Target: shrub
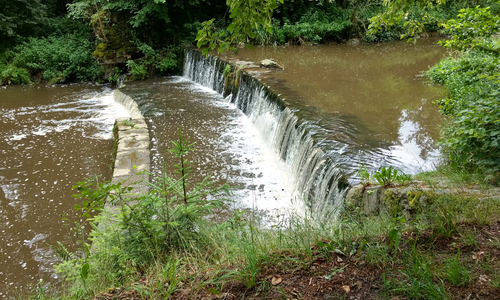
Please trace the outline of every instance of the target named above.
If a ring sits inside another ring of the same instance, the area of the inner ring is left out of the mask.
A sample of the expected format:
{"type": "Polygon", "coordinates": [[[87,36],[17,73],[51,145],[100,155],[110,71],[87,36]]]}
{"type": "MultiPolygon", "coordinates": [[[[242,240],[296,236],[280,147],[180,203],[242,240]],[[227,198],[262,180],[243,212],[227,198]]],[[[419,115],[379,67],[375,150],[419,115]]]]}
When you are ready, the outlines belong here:
{"type": "Polygon", "coordinates": [[[447,125],[442,130],[443,138],[440,143],[443,147],[443,152],[448,158],[451,165],[458,168],[465,168],[471,172],[485,172],[490,179],[497,177],[500,172],[500,107],[498,100],[500,93],[500,86],[497,80],[499,71],[499,60],[498,55],[477,51],[469,51],[459,58],[455,59],[449,58],[432,67],[427,73],[432,82],[445,84],[449,92],[450,98],[442,99],[435,102],[443,115],[447,116],[447,125]]]}
{"type": "Polygon", "coordinates": [[[181,67],[181,60],[175,50],[171,50],[164,54],[160,52],[160,55],[157,56],[157,61],[155,65],[155,69],[161,73],[177,72],[180,71],[181,67]]]}
{"type": "Polygon", "coordinates": [[[0,66],[0,83],[3,84],[26,84],[30,82],[30,74],[27,70],[23,68],[19,68],[11,64],[10,65],[4,66],[0,66]]]}
{"type": "Polygon", "coordinates": [[[155,73],[162,74],[166,74],[180,72],[182,67],[182,47],[172,47],[156,50],[144,43],[137,42],[137,47],[145,56],[134,61],[132,60],[127,61],[127,66],[134,80],[143,80],[151,76],[155,73]]]}
{"type": "Polygon", "coordinates": [[[128,60],[130,61],[127,61],[127,66],[134,80],[143,80],[147,78],[148,76],[148,71],[146,65],[144,64],[139,63],[139,64],[132,60],[128,60]]]}
{"type": "MultiPolygon", "coordinates": [[[[206,218],[213,210],[222,206],[225,201],[220,196],[230,191],[228,184],[217,187],[207,178],[195,184],[190,183],[191,163],[185,158],[193,149],[187,138],[183,140],[179,131],[179,138],[170,150],[179,161],[175,166],[178,178],[170,177],[165,172],[150,184],[150,189],[146,194],[131,196],[133,188],[125,185],[125,181],[118,183],[98,183],[96,179],[78,183],[75,197],[85,199],[81,205],[76,205],[75,209],[82,210],[82,217],[90,218],[90,211],[104,211],[92,220],[104,221],[99,229],[95,227],[91,234],[94,248],[92,255],[78,258],[74,255],[65,255],[67,260],[56,266],[56,270],[73,283],[72,295],[79,294],[79,299],[92,295],[93,291],[85,286],[118,285],[126,283],[132,275],[142,272],[151,265],[166,265],[164,269],[174,262],[174,268],[167,272],[174,277],[180,261],[176,260],[176,255],[205,252],[211,248],[211,242],[203,229],[209,226],[206,218]],[[103,208],[106,201],[114,205],[114,213],[111,217],[103,208]]],[[[175,290],[174,286],[169,293],[175,290]]]]}
{"type": "Polygon", "coordinates": [[[32,76],[41,73],[43,79],[50,81],[54,80],[60,82],[98,80],[103,74],[101,67],[99,67],[90,53],[93,45],[86,37],[79,34],[70,34],[59,37],[39,38],[31,38],[26,42],[16,47],[14,51],[15,55],[13,62],[14,66],[28,70],[32,76]]]}
{"type": "Polygon", "coordinates": [[[353,25],[350,21],[350,10],[345,10],[341,9],[334,4],[330,4],[327,8],[311,7],[301,16],[299,21],[293,23],[284,16],[282,25],[279,20],[273,19],[272,24],[273,29],[272,32],[268,32],[262,28],[257,33],[256,42],[260,44],[271,44],[276,43],[283,44],[290,41],[295,42],[301,42],[306,41],[316,44],[322,42],[339,41],[348,38],[353,25]]]}

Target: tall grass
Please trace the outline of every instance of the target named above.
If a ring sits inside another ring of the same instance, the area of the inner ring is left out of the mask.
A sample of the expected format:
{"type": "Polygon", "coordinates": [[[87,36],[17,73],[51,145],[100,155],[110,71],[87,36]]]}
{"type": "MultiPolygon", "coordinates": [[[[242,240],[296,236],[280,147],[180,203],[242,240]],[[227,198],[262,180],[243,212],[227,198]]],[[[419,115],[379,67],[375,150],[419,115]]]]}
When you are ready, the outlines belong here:
{"type": "MultiPolygon", "coordinates": [[[[408,232],[418,235],[421,230],[429,229],[438,237],[460,236],[459,222],[474,222],[485,224],[495,221],[500,213],[499,200],[467,198],[447,195],[434,195],[425,209],[416,216],[390,216],[366,217],[361,210],[346,206],[333,208],[327,214],[333,218],[325,218],[318,212],[306,208],[303,215],[282,215],[272,226],[260,223],[252,211],[234,211],[228,219],[219,223],[211,222],[209,217],[215,210],[228,205],[223,196],[230,190],[228,186],[215,187],[208,178],[198,183],[191,183],[191,167],[187,159],[194,149],[192,144],[180,134],[171,151],[177,156],[177,176],[169,176],[166,172],[152,182],[150,191],[143,195],[133,195],[133,188],[122,183],[102,183],[92,180],[77,185],[79,193],[86,200],[78,207],[94,226],[89,238],[92,246],[84,245],[82,251],[71,253],[61,244],[57,248],[62,260],[55,268],[65,282],[58,296],[52,296],[50,291],[43,285],[34,289],[31,299],[92,299],[104,293],[116,295],[120,293],[144,299],[173,299],[180,289],[194,296],[202,290],[218,296],[228,284],[236,282],[253,291],[264,291],[269,287],[262,273],[267,267],[278,264],[308,270],[319,255],[329,260],[335,254],[352,263],[363,260],[372,266],[387,268],[383,283],[385,294],[411,299],[445,299],[449,297],[443,287],[444,281],[463,286],[468,280],[457,255],[447,261],[444,274],[435,269],[433,257],[403,239],[403,233],[408,232]],[[97,216],[89,217],[88,210],[100,210],[97,216]],[[105,205],[105,198],[114,208],[105,205]]],[[[323,275],[330,278],[343,268],[323,275]]]]}

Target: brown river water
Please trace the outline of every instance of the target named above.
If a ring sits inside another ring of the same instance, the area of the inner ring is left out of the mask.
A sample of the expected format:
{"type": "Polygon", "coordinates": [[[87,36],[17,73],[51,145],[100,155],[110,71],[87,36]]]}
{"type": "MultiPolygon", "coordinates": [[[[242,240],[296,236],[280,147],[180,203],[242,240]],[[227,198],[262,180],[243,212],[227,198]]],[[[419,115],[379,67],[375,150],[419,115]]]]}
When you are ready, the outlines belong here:
{"type": "MultiPolygon", "coordinates": [[[[58,282],[51,266],[58,261],[50,246],[60,241],[71,249],[75,239],[69,230],[70,221],[61,222],[61,216],[67,215],[71,221],[78,220],[72,208],[79,201],[71,196],[74,192],[71,187],[84,178],[101,174],[103,180],[111,177],[112,126],[116,117],[128,115],[122,107],[113,103],[110,88],[94,85],[71,85],[52,87],[0,87],[0,298],[12,297],[20,290],[39,281],[58,282]]],[[[283,48],[257,47],[255,51],[239,50],[240,59],[256,61],[271,57],[285,66],[285,71],[272,71],[264,81],[291,103],[290,109],[307,108],[315,117],[307,122],[315,124],[327,134],[325,140],[345,140],[347,166],[357,167],[360,152],[374,168],[382,164],[381,160],[395,161],[412,173],[432,168],[439,152],[434,145],[442,119],[431,101],[444,96],[442,88],[428,86],[418,75],[439,60],[445,54],[433,39],[413,45],[404,43],[364,45],[339,45],[283,48]],[[341,130],[328,130],[339,123],[346,127],[341,130]]],[[[293,176],[265,136],[275,121],[244,114],[227,98],[184,77],[177,76],[125,84],[124,90],[138,102],[150,128],[153,176],[160,175],[165,164],[177,163],[166,153],[179,128],[195,145],[197,151],[188,158],[194,161],[193,172],[198,180],[209,174],[217,182],[227,181],[240,188],[234,191],[232,208],[252,208],[264,214],[284,209],[301,209],[292,201],[294,185],[290,180],[293,176]]]]}
{"type": "Polygon", "coordinates": [[[52,87],[20,86],[0,88],[0,266],[0,298],[11,297],[30,284],[35,285],[40,278],[46,282],[57,280],[51,265],[58,260],[50,246],[60,241],[71,249],[76,240],[69,230],[70,223],[78,220],[72,207],[80,201],[72,197],[72,186],[86,177],[102,175],[103,180],[109,180],[111,175],[113,140],[112,129],[116,116],[127,116],[128,112],[114,102],[111,95],[112,90],[106,87],[91,85],[71,85],[52,87]],[[67,216],[69,220],[63,223],[61,216],[67,216]]]}
{"type": "MultiPolygon", "coordinates": [[[[367,150],[399,166],[407,172],[413,173],[434,168],[439,154],[435,145],[442,119],[436,107],[431,101],[447,96],[445,90],[441,87],[429,85],[420,74],[444,57],[445,50],[437,44],[437,39],[420,39],[416,45],[402,41],[382,44],[352,45],[348,44],[295,47],[258,47],[254,50],[239,49],[237,58],[258,62],[263,59],[271,58],[283,65],[285,69],[281,71],[272,71],[264,81],[283,98],[303,106],[314,109],[317,122],[321,122],[327,129],[329,120],[340,119],[349,125],[345,132],[356,149],[367,150]]],[[[331,139],[343,139],[333,133],[331,139]]],[[[379,167],[381,163],[374,161],[374,166],[379,167]]],[[[370,159],[365,163],[370,164],[370,159]]]]}

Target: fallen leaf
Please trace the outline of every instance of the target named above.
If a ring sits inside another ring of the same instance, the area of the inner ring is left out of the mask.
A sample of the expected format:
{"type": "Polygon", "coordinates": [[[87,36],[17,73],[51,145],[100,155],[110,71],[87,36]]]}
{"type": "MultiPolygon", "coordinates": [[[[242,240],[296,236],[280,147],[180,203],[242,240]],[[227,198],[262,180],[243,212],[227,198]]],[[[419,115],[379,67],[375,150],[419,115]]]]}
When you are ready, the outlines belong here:
{"type": "Polygon", "coordinates": [[[350,286],[345,285],[341,287],[343,288],[342,289],[347,293],[351,292],[350,291],[350,286]]]}
{"type": "Polygon", "coordinates": [[[282,279],[280,275],[276,275],[275,277],[274,275],[271,281],[272,285],[277,285],[282,282],[282,279]]]}

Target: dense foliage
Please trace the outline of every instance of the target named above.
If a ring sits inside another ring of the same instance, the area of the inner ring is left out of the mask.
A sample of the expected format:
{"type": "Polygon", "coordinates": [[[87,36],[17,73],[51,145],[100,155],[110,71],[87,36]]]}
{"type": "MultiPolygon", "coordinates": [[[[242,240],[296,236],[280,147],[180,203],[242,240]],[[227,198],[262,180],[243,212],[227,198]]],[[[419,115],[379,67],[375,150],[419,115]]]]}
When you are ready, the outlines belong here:
{"type": "Polygon", "coordinates": [[[484,8],[476,7],[461,10],[457,19],[449,20],[444,26],[453,37],[441,43],[446,47],[466,51],[457,57],[445,59],[430,69],[428,75],[433,82],[444,84],[448,89],[450,97],[435,102],[439,105],[441,113],[448,117],[448,123],[443,131],[444,137],[441,143],[451,165],[457,168],[465,168],[471,171],[485,173],[487,178],[493,182],[497,181],[500,171],[500,70],[499,66],[500,54],[500,46],[498,38],[493,37],[500,28],[500,16],[492,15],[489,7],[484,8]]]}
{"type": "Polygon", "coordinates": [[[203,20],[224,14],[226,6],[218,1],[177,1],[145,0],[141,1],[123,0],[108,1],[98,0],[73,1],[69,0],[33,1],[2,1],[0,16],[0,35],[2,42],[0,49],[0,80],[2,84],[17,84],[44,81],[54,82],[81,81],[101,81],[109,77],[111,82],[115,75],[126,70],[132,71],[134,78],[142,79],[156,73],[162,74],[180,71],[182,57],[181,46],[184,40],[192,42],[203,20]]]}
{"type": "Polygon", "coordinates": [[[445,84],[450,92],[450,98],[438,102],[442,113],[449,116],[451,125],[444,130],[445,137],[442,143],[453,164],[494,174],[498,174],[498,122],[497,88],[498,42],[490,37],[500,30],[499,1],[483,0],[446,1],[442,0],[398,0],[376,1],[361,0],[311,1],[255,0],[248,1],[182,0],[93,0],[9,1],[1,0],[0,23],[0,37],[3,41],[0,51],[0,80],[2,84],[20,84],[32,82],[108,81],[115,82],[120,74],[130,72],[132,79],[144,79],[153,75],[181,71],[182,46],[192,44],[196,38],[198,47],[204,46],[204,53],[217,48],[221,51],[235,48],[235,43],[275,45],[336,42],[357,38],[367,42],[387,41],[404,37],[419,37],[433,31],[449,34],[451,38],[443,42],[443,46],[467,52],[463,57],[445,60],[429,72],[433,81],[445,84]]]}
{"type": "MultiPolygon", "coordinates": [[[[0,36],[4,42],[0,48],[0,79],[4,85],[44,80],[53,82],[103,80],[113,81],[118,73],[132,72],[134,79],[142,79],[153,75],[181,71],[182,46],[192,44],[196,38],[198,46],[206,46],[206,51],[217,48],[221,51],[234,48],[235,43],[279,45],[313,43],[341,42],[355,37],[368,42],[390,41],[405,36],[415,36],[442,29],[445,21],[456,17],[460,9],[473,7],[478,4],[491,6],[491,23],[499,24],[494,17],[498,11],[498,4],[489,0],[452,2],[424,0],[414,1],[380,1],[360,0],[310,1],[254,0],[250,1],[180,0],[171,1],[159,0],[95,0],[4,1],[0,15],[0,36]],[[93,60],[92,55],[98,62],[98,66],[93,60]]],[[[464,11],[465,17],[457,19],[456,29],[471,15],[464,11]]],[[[469,35],[456,35],[461,37],[469,40],[469,35]]]]}
{"type": "Polygon", "coordinates": [[[16,1],[2,0],[0,2],[1,11],[0,9],[0,39],[3,43],[0,43],[0,53],[4,47],[9,47],[20,42],[26,37],[43,35],[50,29],[53,17],[61,16],[64,12],[65,0],[51,0],[47,1],[35,0],[20,0],[16,1]],[[61,7],[64,10],[61,12],[61,7]]]}
{"type": "Polygon", "coordinates": [[[470,50],[462,56],[455,58],[448,58],[431,68],[428,74],[433,82],[445,84],[451,97],[436,101],[442,113],[448,117],[448,123],[443,130],[444,137],[441,143],[444,148],[443,150],[452,165],[458,168],[464,167],[471,171],[486,172],[491,179],[498,178],[500,171],[500,85],[498,81],[499,69],[499,56],[491,53],[474,50],[470,50]]]}
{"type": "Polygon", "coordinates": [[[59,19],[57,25],[53,27],[54,33],[46,37],[28,37],[21,43],[4,53],[4,68],[1,61],[0,64],[1,75],[0,80],[6,84],[16,83],[17,84],[43,80],[55,83],[60,82],[76,81],[77,82],[97,80],[102,77],[102,71],[93,57],[92,58],[91,52],[95,46],[92,36],[92,32],[90,28],[68,19],[59,19]]]}

